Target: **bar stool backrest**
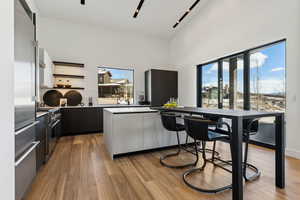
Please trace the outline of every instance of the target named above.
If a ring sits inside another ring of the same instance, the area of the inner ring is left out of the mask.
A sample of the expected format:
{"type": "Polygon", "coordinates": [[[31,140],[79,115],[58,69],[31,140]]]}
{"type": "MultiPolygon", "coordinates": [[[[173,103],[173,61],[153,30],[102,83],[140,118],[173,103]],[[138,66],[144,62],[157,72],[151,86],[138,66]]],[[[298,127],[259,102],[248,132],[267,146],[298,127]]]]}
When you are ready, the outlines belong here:
{"type": "Polygon", "coordinates": [[[243,119],[243,128],[246,133],[251,133],[251,135],[252,135],[258,132],[259,127],[259,123],[258,119],[254,119],[250,120],[249,119],[245,119],[244,121],[243,119]]]}
{"type": "Polygon", "coordinates": [[[214,125],[217,123],[211,120],[198,118],[187,116],[184,119],[186,131],[189,136],[196,140],[209,141],[208,131],[209,126],[214,125]]]}
{"type": "Polygon", "coordinates": [[[176,120],[177,115],[173,113],[163,112],[161,114],[161,120],[164,127],[166,129],[169,131],[177,131],[177,127],[176,120]]]}

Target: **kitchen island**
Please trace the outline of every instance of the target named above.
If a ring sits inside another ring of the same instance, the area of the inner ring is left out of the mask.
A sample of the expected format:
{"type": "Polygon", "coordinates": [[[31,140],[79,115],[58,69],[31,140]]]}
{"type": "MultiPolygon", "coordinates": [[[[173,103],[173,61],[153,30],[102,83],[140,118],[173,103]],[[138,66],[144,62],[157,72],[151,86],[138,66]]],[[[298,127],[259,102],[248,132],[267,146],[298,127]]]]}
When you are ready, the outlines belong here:
{"type": "MultiPolygon", "coordinates": [[[[162,125],[159,112],[148,107],[144,108],[108,108],[104,109],[104,139],[105,145],[112,159],[117,155],[120,155],[135,152],[156,149],[172,146],[177,144],[176,133],[167,131],[162,125]]],[[[185,132],[181,132],[180,137],[181,143],[185,143],[186,137],[185,132]]]]}

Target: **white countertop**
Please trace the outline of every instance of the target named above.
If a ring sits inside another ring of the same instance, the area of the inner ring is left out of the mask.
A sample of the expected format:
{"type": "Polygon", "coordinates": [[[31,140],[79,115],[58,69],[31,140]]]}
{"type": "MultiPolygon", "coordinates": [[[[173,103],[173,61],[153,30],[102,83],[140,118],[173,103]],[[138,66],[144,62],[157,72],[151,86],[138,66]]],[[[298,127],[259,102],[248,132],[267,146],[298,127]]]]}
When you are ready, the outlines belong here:
{"type": "Polygon", "coordinates": [[[130,108],[106,108],[103,110],[110,112],[114,114],[123,114],[138,113],[142,113],[155,112],[159,112],[156,110],[151,109],[148,107],[132,107],[130,108]]]}

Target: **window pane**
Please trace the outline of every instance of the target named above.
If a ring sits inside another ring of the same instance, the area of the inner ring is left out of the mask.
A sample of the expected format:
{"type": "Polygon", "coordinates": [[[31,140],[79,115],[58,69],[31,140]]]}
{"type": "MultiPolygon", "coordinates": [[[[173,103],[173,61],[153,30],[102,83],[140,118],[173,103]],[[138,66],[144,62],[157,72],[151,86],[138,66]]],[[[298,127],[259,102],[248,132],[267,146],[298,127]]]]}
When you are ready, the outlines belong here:
{"type": "Polygon", "coordinates": [[[237,69],[238,67],[237,77],[238,81],[237,82],[238,86],[237,84],[237,109],[244,109],[244,60],[243,56],[239,56],[238,59],[238,64],[237,69]]]}
{"type": "Polygon", "coordinates": [[[223,102],[223,108],[226,109],[243,109],[244,95],[243,88],[244,90],[244,81],[243,74],[244,66],[243,55],[240,55],[240,56],[228,58],[223,60],[222,62],[223,82],[222,90],[223,102]]]}
{"type": "Polygon", "coordinates": [[[222,68],[223,76],[223,86],[222,90],[223,102],[223,108],[225,109],[229,109],[229,86],[230,88],[229,83],[229,59],[227,59],[222,62],[223,70],[222,68]]]}
{"type": "Polygon", "coordinates": [[[132,104],[134,100],[133,95],[133,83],[134,71],[132,70],[119,69],[106,67],[99,67],[98,70],[98,103],[101,104],[125,104],[129,103],[132,104]]]}
{"type": "Polygon", "coordinates": [[[251,109],[255,110],[274,111],[285,111],[285,72],[286,68],[285,63],[285,41],[280,43],[251,52],[250,59],[250,80],[251,102],[251,109]]]}
{"type": "Polygon", "coordinates": [[[210,64],[202,66],[202,107],[211,108],[218,108],[218,63],[213,63],[211,64],[210,64]]]}

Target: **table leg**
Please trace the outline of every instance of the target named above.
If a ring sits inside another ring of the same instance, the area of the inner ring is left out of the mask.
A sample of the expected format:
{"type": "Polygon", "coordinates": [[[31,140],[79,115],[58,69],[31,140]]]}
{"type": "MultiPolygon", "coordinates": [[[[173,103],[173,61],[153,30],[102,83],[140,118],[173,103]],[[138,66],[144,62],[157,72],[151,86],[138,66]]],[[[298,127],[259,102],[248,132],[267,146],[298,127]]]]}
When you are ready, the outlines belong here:
{"type": "Polygon", "coordinates": [[[243,184],[242,163],[242,155],[243,135],[243,128],[242,119],[241,117],[237,117],[233,119],[232,120],[232,131],[231,144],[232,164],[232,199],[235,200],[243,200],[243,184]]]}
{"type": "Polygon", "coordinates": [[[275,120],[276,126],[275,134],[276,134],[275,138],[276,144],[276,157],[275,161],[276,167],[275,166],[276,174],[275,172],[276,178],[276,186],[280,188],[284,188],[285,186],[285,142],[284,123],[284,114],[280,115],[278,115],[275,120]]]}

